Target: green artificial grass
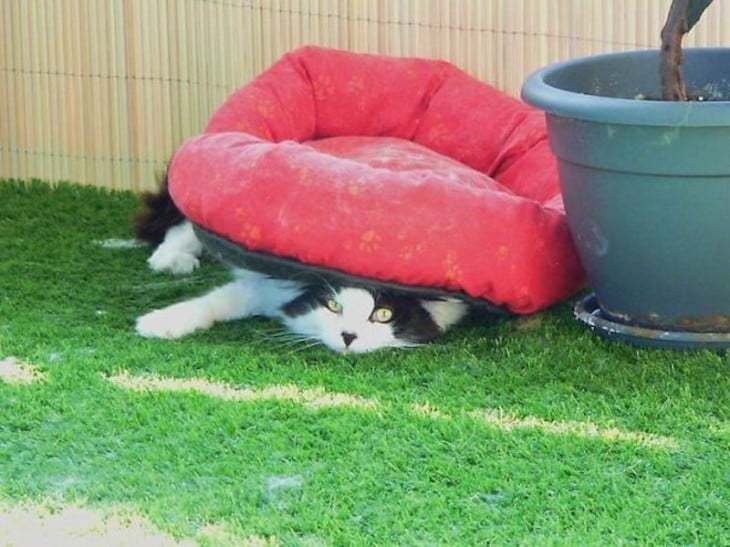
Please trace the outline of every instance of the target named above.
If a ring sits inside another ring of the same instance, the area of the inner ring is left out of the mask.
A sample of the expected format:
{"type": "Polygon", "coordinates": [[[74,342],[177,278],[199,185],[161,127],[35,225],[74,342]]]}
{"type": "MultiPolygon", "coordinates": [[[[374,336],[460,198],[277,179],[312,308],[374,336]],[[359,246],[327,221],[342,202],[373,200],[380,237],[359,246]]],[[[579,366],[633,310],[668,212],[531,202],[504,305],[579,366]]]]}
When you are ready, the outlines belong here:
{"type": "Polygon", "coordinates": [[[35,381],[0,380],[0,541],[33,525],[14,515],[21,508],[60,514],[71,506],[141,519],[170,540],[206,545],[471,545],[496,544],[553,545],[730,545],[730,357],[717,351],[676,352],[642,349],[598,338],[573,320],[570,301],[535,317],[488,319],[477,316],[431,345],[411,350],[390,350],[362,356],[341,356],[320,348],[289,346],[271,336],[279,331],[277,324],[259,319],[230,323],[179,341],[142,339],[132,330],[136,315],[204,290],[227,278],[225,270],[211,263],[184,278],[155,274],[145,266],[149,248],[128,246],[136,196],[76,186],[6,181],[0,183],[0,361],[35,369],[35,381]]]}

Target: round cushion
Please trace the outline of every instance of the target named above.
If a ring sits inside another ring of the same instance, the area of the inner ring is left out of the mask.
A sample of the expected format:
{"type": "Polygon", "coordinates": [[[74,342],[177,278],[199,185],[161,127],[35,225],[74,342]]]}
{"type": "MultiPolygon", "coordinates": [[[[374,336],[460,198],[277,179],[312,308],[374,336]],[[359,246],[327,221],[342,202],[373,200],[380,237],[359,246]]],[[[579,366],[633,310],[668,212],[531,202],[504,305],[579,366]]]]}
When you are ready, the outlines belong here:
{"type": "Polygon", "coordinates": [[[186,141],[175,154],[168,173],[171,194],[178,207],[191,221],[249,251],[262,252],[356,276],[414,287],[436,288],[481,299],[515,313],[532,313],[571,295],[584,284],[584,275],[568,230],[559,188],[556,162],[548,147],[543,114],[475,79],[447,62],[360,54],[308,46],[290,53],[235,93],[215,112],[204,133],[186,141]]]}

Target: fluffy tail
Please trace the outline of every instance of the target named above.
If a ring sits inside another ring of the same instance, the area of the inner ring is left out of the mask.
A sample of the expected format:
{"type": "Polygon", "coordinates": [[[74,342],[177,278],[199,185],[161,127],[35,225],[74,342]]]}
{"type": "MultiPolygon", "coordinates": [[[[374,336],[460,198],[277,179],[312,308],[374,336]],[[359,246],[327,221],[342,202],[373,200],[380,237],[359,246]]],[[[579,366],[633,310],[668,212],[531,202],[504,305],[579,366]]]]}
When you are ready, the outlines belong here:
{"type": "Polygon", "coordinates": [[[134,219],[135,234],[137,239],[156,245],[162,242],[168,229],[179,224],[185,220],[184,216],[173,202],[168,187],[167,170],[158,180],[159,186],[157,192],[144,192],[141,197],[141,206],[134,219]]]}

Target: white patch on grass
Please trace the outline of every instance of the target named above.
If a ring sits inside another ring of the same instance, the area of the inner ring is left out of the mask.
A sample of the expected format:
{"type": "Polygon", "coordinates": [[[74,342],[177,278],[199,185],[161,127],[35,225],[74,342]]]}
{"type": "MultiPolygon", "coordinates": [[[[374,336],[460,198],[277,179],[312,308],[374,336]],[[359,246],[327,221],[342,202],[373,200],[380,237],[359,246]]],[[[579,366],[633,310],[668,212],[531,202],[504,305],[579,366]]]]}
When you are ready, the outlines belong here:
{"type": "Polygon", "coordinates": [[[114,508],[104,511],[87,508],[77,505],[59,505],[53,502],[46,504],[31,503],[11,504],[0,500],[0,546],[34,546],[73,547],[102,545],[106,547],[193,547],[200,544],[203,539],[215,545],[233,545],[247,547],[277,547],[283,544],[277,537],[251,536],[242,538],[226,523],[209,523],[199,529],[195,538],[176,539],[160,530],[144,517],[128,510],[114,508]]]}
{"type": "MultiPolygon", "coordinates": [[[[674,438],[643,432],[631,431],[608,427],[602,427],[594,423],[585,421],[552,421],[532,416],[519,417],[504,412],[500,409],[477,409],[465,413],[466,416],[507,432],[517,429],[535,429],[547,433],[559,435],[571,434],[578,436],[613,441],[634,443],[642,446],[675,449],[679,448],[679,442],[674,438]]],[[[452,419],[450,415],[429,404],[418,404],[411,407],[415,414],[441,420],[452,419]]]]}
{"type": "Polygon", "coordinates": [[[32,545],[75,546],[88,545],[120,546],[177,546],[191,547],[197,544],[192,540],[178,541],[161,531],[141,516],[124,512],[112,512],[108,514],[74,505],[58,508],[51,508],[36,504],[9,505],[5,503],[0,503],[0,544],[21,546],[32,545]]]}
{"type": "Polygon", "coordinates": [[[146,246],[146,244],[137,240],[133,239],[109,238],[111,239],[99,240],[92,240],[93,244],[106,249],[115,249],[120,250],[137,248],[146,246]]]}
{"type": "Polygon", "coordinates": [[[411,408],[414,413],[420,416],[428,417],[434,419],[450,420],[452,417],[444,413],[440,410],[434,406],[428,403],[420,403],[418,404],[414,404],[411,408]]]}
{"type": "Polygon", "coordinates": [[[268,492],[271,492],[282,489],[293,489],[300,488],[303,484],[303,479],[299,476],[271,476],[266,479],[266,488],[268,492]]]}
{"type": "Polygon", "coordinates": [[[198,393],[228,401],[247,401],[280,400],[299,403],[309,408],[315,409],[329,407],[348,407],[372,410],[377,409],[378,403],[373,400],[350,394],[327,392],[323,387],[311,388],[302,388],[291,384],[271,386],[259,389],[233,387],[224,383],[213,382],[203,379],[195,378],[181,379],[160,377],[155,375],[133,376],[126,372],[114,376],[106,377],[109,381],[120,387],[137,391],[170,391],[198,393]]]}
{"type": "Polygon", "coordinates": [[[287,499],[293,491],[297,491],[303,486],[304,482],[302,477],[296,476],[271,476],[266,478],[262,493],[265,500],[280,510],[286,510],[288,507],[287,499]]]}
{"type": "Polygon", "coordinates": [[[678,444],[677,440],[670,437],[661,436],[648,433],[623,430],[616,428],[605,428],[591,422],[573,421],[551,421],[531,416],[519,417],[493,409],[481,409],[467,413],[472,417],[506,431],[523,428],[538,429],[545,432],[556,434],[571,434],[584,437],[599,438],[603,440],[629,442],[645,446],[677,449],[678,444]]]}
{"type": "Polygon", "coordinates": [[[27,385],[41,380],[45,377],[34,365],[23,363],[16,358],[11,356],[0,360],[0,379],[6,383],[17,385],[27,385]]]}

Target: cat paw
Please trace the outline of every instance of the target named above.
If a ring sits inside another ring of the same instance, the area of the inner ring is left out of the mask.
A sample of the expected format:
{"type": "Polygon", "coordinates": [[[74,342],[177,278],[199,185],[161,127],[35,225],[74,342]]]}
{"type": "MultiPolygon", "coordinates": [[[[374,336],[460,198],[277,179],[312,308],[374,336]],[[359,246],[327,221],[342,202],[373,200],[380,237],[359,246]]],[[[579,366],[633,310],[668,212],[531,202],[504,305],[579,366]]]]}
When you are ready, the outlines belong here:
{"type": "Polygon", "coordinates": [[[179,338],[199,330],[211,327],[210,322],[206,321],[201,317],[180,305],[174,305],[163,309],[155,310],[137,318],[136,325],[136,332],[140,335],[147,338],[159,338],[172,339],[179,338]]]}
{"type": "Polygon", "coordinates": [[[152,270],[159,272],[167,272],[175,274],[189,274],[199,267],[200,261],[195,255],[188,253],[168,250],[160,246],[148,259],[147,261],[152,270]]]}

